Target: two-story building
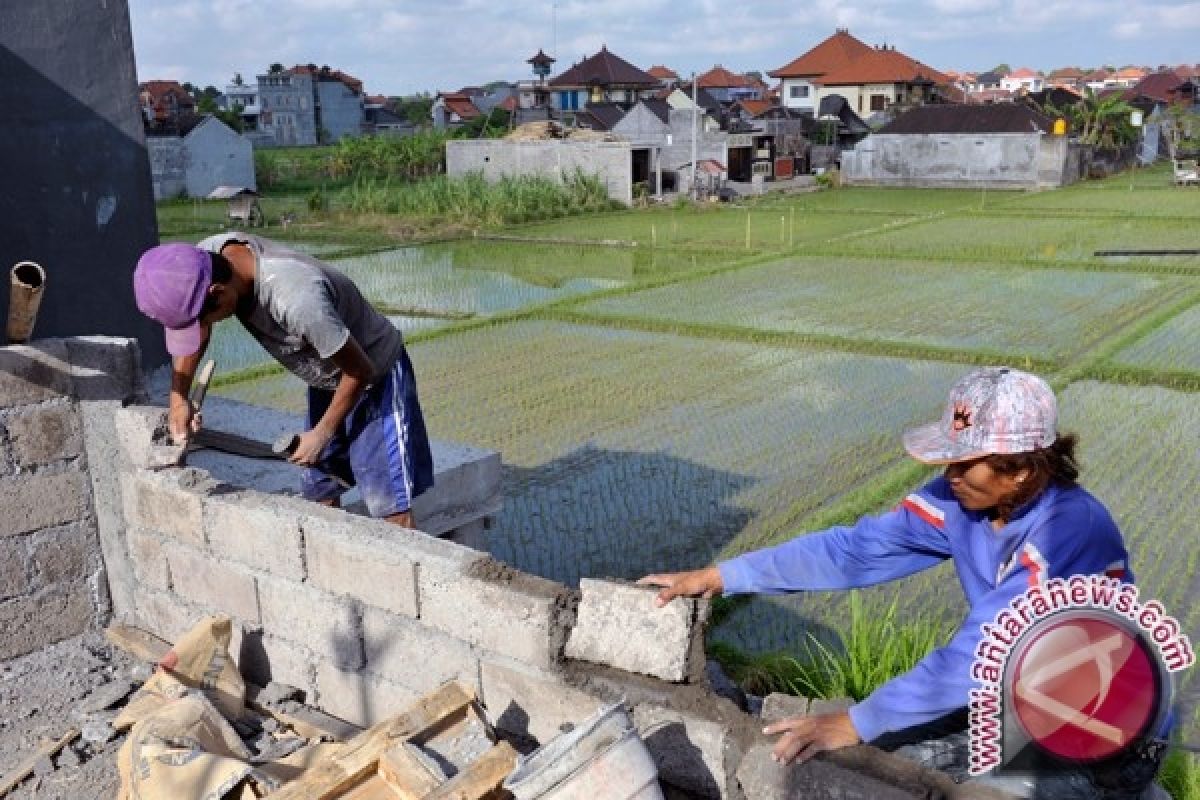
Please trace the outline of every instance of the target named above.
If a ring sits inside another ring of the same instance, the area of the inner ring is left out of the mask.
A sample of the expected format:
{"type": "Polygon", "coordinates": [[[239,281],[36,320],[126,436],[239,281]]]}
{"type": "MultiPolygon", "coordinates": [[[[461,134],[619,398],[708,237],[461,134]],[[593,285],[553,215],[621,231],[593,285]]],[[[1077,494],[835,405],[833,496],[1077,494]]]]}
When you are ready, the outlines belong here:
{"type": "Polygon", "coordinates": [[[892,112],[940,101],[942,97],[942,87],[950,83],[949,78],[939,71],[885,45],[863,54],[844,66],[823,74],[816,82],[818,103],[828,97],[840,94],[858,115],[863,116],[878,112],[892,112]]]}
{"type": "Polygon", "coordinates": [[[696,77],[697,86],[705,90],[723,104],[731,104],[740,100],[757,100],[762,99],[763,87],[744,75],[733,72],[718,64],[711,69],[696,77]]]}
{"type": "Polygon", "coordinates": [[[314,145],[318,143],[316,119],[313,107],[313,78],[310,73],[283,70],[257,76],[259,107],[258,131],[263,137],[255,141],[276,146],[291,146],[314,145]]]}
{"type": "Polygon", "coordinates": [[[148,123],[162,123],[195,114],[195,101],[179,82],[174,80],[151,80],[139,84],[139,104],[142,109],[144,119],[148,123]]]}
{"type": "Polygon", "coordinates": [[[549,81],[548,86],[553,108],[568,117],[583,109],[590,103],[610,103],[635,104],[640,100],[652,98],[662,87],[659,79],[651,75],[611,52],[604,45],[599,52],[581,61],[549,81]]]}
{"type": "Polygon", "coordinates": [[[792,61],[768,74],[781,81],[781,103],[784,107],[814,115],[819,107],[818,92],[819,81],[828,73],[846,66],[855,60],[871,52],[873,48],[851,35],[847,29],[838,29],[834,34],[792,61]]]}

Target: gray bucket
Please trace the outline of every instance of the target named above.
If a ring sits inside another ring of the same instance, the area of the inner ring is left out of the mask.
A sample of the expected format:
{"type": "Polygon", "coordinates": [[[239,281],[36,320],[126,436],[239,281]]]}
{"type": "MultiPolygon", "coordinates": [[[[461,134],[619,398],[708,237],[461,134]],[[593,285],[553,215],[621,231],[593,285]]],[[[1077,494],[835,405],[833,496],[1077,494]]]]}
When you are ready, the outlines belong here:
{"type": "Polygon", "coordinates": [[[555,738],[520,761],[503,786],[519,800],[664,800],[657,779],[657,769],[621,703],[602,709],[571,731],[555,738]]]}

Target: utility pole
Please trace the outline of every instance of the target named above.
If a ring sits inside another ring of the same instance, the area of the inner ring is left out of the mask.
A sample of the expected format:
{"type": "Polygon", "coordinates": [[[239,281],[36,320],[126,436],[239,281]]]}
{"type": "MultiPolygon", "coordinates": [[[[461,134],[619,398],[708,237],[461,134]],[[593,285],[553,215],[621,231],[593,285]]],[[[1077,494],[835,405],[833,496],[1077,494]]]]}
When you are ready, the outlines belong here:
{"type": "Polygon", "coordinates": [[[699,200],[698,188],[696,183],[697,173],[698,105],[697,101],[698,91],[695,71],[691,73],[693,110],[692,119],[691,154],[691,175],[690,192],[694,200],[699,200]]]}

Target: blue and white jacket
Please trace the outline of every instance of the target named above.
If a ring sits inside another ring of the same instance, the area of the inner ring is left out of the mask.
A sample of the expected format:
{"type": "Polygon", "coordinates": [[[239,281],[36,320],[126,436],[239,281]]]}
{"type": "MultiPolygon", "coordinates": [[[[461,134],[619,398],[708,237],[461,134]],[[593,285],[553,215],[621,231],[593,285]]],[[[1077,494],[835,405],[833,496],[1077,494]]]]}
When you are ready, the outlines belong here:
{"type": "Polygon", "coordinates": [[[964,622],[948,644],[931,652],[913,670],[886,683],[848,711],[856,730],[864,741],[929,721],[968,705],[968,691],[976,685],[970,671],[983,623],[990,622],[1001,608],[1036,583],[1077,574],[1105,574],[1132,582],[1127,551],[1116,524],[1102,504],[1083,488],[1049,488],[1022,509],[1002,528],[996,531],[985,514],[965,510],[957,501],[944,477],[937,477],[886,515],[865,517],[852,527],[838,527],[798,537],[778,546],[753,552],[718,564],[726,595],[752,593],[776,594],[804,590],[833,590],[863,587],[901,578],[952,558],[970,610],[964,622]]]}

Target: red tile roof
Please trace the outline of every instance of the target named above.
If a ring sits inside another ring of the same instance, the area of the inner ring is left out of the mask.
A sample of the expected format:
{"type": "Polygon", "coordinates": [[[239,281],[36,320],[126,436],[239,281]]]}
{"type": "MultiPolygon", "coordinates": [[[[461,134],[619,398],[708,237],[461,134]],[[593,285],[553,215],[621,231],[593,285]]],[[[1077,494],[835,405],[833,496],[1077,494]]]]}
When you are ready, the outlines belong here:
{"type": "Polygon", "coordinates": [[[1099,69],[1088,73],[1085,77],[1086,82],[1095,82],[1107,80],[1111,77],[1111,73],[1105,69],[1099,69]]]}
{"type": "Polygon", "coordinates": [[[498,104],[498,107],[510,113],[514,113],[518,107],[518,103],[516,97],[511,95],[505,99],[505,100],[498,104]]]}
{"type": "Polygon", "coordinates": [[[854,37],[845,30],[839,30],[831,36],[788,64],[768,73],[772,78],[795,78],[820,76],[845,66],[855,59],[871,52],[873,48],[854,37]]]}
{"type": "Polygon", "coordinates": [[[442,101],[446,110],[456,115],[463,120],[467,120],[472,119],[481,115],[479,110],[474,104],[469,97],[459,94],[449,94],[443,96],[442,101]]]}
{"type": "Polygon", "coordinates": [[[1117,79],[1122,80],[1132,79],[1133,80],[1139,80],[1147,76],[1146,70],[1136,67],[1127,67],[1119,70],[1116,74],[1117,79]]]}
{"type": "Polygon", "coordinates": [[[752,117],[758,117],[775,105],[769,100],[759,100],[745,99],[739,101],[739,105],[752,117]]]}
{"type": "Polygon", "coordinates": [[[1169,70],[1151,74],[1143,78],[1123,93],[1123,99],[1130,101],[1142,95],[1168,104],[1174,99],[1172,90],[1179,86],[1184,80],[1175,71],[1169,70]]]}
{"type": "Polygon", "coordinates": [[[660,86],[660,80],[612,53],[602,46],[601,51],[568,69],[548,82],[551,87],[562,87],[621,86],[653,88],[660,86]]]}
{"type": "Polygon", "coordinates": [[[1081,69],[1073,67],[1069,67],[1052,70],[1047,77],[1050,80],[1080,80],[1084,78],[1085,74],[1081,69]]]}
{"type": "Polygon", "coordinates": [[[650,75],[661,80],[675,80],[680,77],[676,72],[665,66],[659,65],[655,65],[645,71],[650,75]]]}
{"type": "Polygon", "coordinates": [[[882,50],[874,49],[844,66],[822,76],[815,81],[823,86],[858,85],[870,83],[913,83],[921,79],[928,80],[937,85],[944,85],[951,82],[946,75],[893,49],[882,50]]]}
{"type": "Polygon", "coordinates": [[[1010,73],[1005,77],[1018,80],[1039,77],[1039,74],[1034,70],[1027,68],[1020,68],[1010,73]]]}
{"type": "Polygon", "coordinates": [[[698,76],[696,80],[701,88],[756,88],[754,83],[742,75],[734,73],[718,64],[708,71],[698,76]]]}

